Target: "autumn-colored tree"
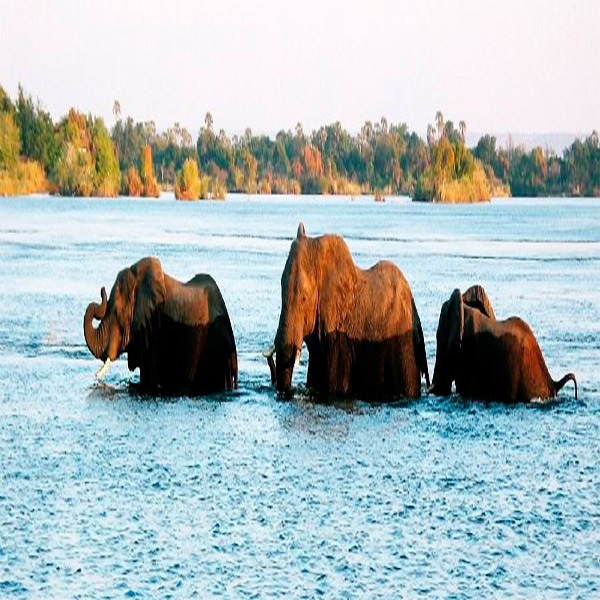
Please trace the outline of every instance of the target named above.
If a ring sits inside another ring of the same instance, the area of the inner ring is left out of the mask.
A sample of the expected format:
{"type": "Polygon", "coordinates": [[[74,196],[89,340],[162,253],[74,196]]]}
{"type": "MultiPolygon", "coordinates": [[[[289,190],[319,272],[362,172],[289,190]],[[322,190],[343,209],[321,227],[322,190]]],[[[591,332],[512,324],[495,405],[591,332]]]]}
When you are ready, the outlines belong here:
{"type": "Polygon", "coordinates": [[[153,171],[152,156],[152,151],[150,145],[146,145],[142,149],[140,169],[140,174],[143,186],[143,196],[148,197],[159,197],[160,193],[160,189],[153,171]]]}
{"type": "Polygon", "coordinates": [[[256,193],[257,189],[257,162],[255,158],[249,150],[245,149],[243,156],[244,187],[246,193],[256,193]]]}
{"type": "Polygon", "coordinates": [[[142,182],[137,169],[133,165],[128,168],[127,172],[123,174],[122,181],[122,194],[133,197],[139,197],[142,195],[143,187],[142,182]]]}
{"type": "Polygon", "coordinates": [[[308,176],[315,177],[319,177],[323,176],[324,169],[321,154],[318,149],[307,145],[303,148],[302,155],[302,159],[305,171],[308,176]]]}
{"type": "Polygon", "coordinates": [[[299,158],[294,158],[293,171],[294,177],[297,181],[298,180],[302,177],[303,172],[303,168],[299,158]]]}

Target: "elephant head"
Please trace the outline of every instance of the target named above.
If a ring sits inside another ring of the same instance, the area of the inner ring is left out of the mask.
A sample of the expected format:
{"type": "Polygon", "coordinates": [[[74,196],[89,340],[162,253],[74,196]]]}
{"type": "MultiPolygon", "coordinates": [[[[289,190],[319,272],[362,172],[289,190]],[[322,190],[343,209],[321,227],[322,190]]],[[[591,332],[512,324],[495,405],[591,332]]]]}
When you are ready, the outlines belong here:
{"type": "Polygon", "coordinates": [[[432,385],[429,391],[437,395],[450,395],[452,382],[456,379],[456,374],[465,326],[465,308],[476,310],[489,319],[495,320],[495,313],[485,290],[481,285],[473,285],[462,295],[459,289],[455,289],[448,300],[442,306],[436,336],[437,344],[435,365],[432,385]]]}
{"type": "Polygon", "coordinates": [[[450,298],[442,306],[436,336],[437,343],[436,352],[436,359],[432,384],[430,392],[437,395],[449,395],[451,391],[451,385],[455,378],[459,352],[464,331],[464,307],[462,295],[459,289],[455,289],[450,298]]]}
{"type": "Polygon", "coordinates": [[[464,304],[470,307],[478,310],[488,317],[494,320],[496,319],[494,311],[490,301],[484,288],[480,285],[473,285],[462,294],[464,304]]]}
{"type": "Polygon", "coordinates": [[[87,345],[94,356],[105,363],[97,374],[99,378],[105,374],[111,362],[116,360],[121,353],[127,351],[130,370],[137,366],[141,344],[141,338],[150,326],[153,313],[165,302],[166,292],[164,276],[160,262],[157,258],[146,258],[119,273],[107,301],[105,287],[101,289],[101,304],[93,302],[87,307],[84,318],[84,334],[87,345]],[[101,321],[96,329],[93,325],[93,319],[101,321]]]}
{"type": "Polygon", "coordinates": [[[304,225],[300,223],[295,241],[293,241],[281,279],[282,308],[274,343],[264,354],[269,362],[272,380],[280,391],[290,389],[293,370],[298,363],[303,341],[315,328],[317,312],[318,284],[315,261],[312,255],[312,248],[306,236],[304,225]],[[276,363],[273,362],[273,354],[276,354],[276,363]]]}

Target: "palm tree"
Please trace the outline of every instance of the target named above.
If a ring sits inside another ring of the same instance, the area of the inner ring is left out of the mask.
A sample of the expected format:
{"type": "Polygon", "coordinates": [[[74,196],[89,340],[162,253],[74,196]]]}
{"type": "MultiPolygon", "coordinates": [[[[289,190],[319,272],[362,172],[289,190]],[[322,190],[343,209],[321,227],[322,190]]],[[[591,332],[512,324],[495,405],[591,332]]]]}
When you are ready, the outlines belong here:
{"type": "Polygon", "coordinates": [[[212,133],[213,127],[213,118],[211,113],[207,112],[205,116],[205,124],[208,131],[212,133]]]}
{"type": "Polygon", "coordinates": [[[435,139],[435,132],[434,127],[430,124],[428,124],[427,131],[427,142],[430,147],[432,147],[434,143],[435,139]]]}
{"type": "Polygon", "coordinates": [[[314,137],[315,142],[322,154],[324,152],[325,144],[327,140],[327,130],[325,126],[321,126],[314,137]]]}
{"type": "Polygon", "coordinates": [[[119,121],[121,116],[121,106],[119,101],[118,100],[114,100],[113,109],[113,113],[115,117],[115,121],[119,121]]]}
{"type": "Polygon", "coordinates": [[[438,140],[439,138],[440,140],[443,135],[444,131],[444,120],[442,112],[439,109],[436,113],[436,117],[435,118],[438,135],[438,140]]]}

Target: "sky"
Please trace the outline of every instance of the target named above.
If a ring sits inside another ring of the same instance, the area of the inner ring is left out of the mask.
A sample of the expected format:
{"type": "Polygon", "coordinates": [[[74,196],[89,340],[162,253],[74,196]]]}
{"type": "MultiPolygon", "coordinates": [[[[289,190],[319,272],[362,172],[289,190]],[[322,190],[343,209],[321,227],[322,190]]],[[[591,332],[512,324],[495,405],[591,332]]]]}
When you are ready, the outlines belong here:
{"type": "Polygon", "coordinates": [[[377,121],[384,115],[389,122],[403,122],[423,136],[438,109],[456,124],[463,118],[469,130],[482,132],[585,133],[600,129],[600,0],[395,0],[348,0],[337,2],[325,0],[174,0],[170,1],[0,0],[0,83],[14,99],[19,81],[58,120],[72,105],[86,113],[103,116],[110,127],[114,122],[113,103],[118,98],[123,113],[141,121],[154,120],[160,132],[177,121],[195,136],[208,110],[212,113],[215,127],[233,135],[250,127],[254,133],[272,134],[302,124],[306,132],[338,120],[349,130],[356,133],[366,120],[377,121]]]}

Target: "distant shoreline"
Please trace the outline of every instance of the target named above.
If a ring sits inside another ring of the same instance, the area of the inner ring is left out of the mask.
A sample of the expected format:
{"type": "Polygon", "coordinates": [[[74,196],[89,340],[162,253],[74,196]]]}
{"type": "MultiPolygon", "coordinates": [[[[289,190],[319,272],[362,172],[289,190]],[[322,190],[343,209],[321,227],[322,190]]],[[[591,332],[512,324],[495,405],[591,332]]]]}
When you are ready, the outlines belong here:
{"type": "MultiPolygon", "coordinates": [[[[365,202],[384,205],[389,204],[444,205],[450,205],[463,206],[471,204],[489,204],[501,201],[507,203],[514,201],[528,200],[534,202],[552,200],[550,201],[600,200],[597,196],[521,196],[517,197],[497,196],[492,196],[489,201],[481,202],[447,202],[415,200],[409,196],[403,195],[391,195],[377,202],[372,194],[353,195],[293,194],[249,194],[242,192],[228,192],[227,198],[231,200],[253,201],[266,201],[271,199],[275,202],[282,200],[287,200],[291,202],[309,200],[314,202],[327,201],[333,203],[337,201],[344,202],[365,202]]],[[[84,201],[100,201],[109,203],[121,200],[144,203],[165,202],[183,204],[226,204],[223,200],[208,198],[202,200],[186,201],[177,200],[173,191],[162,191],[160,196],[151,198],[122,195],[112,197],[100,196],[91,196],[83,197],[44,193],[36,193],[24,195],[0,196],[0,201],[4,199],[14,201],[18,201],[29,198],[44,201],[63,200],[84,201]]]]}
{"type": "Polygon", "coordinates": [[[509,137],[504,148],[495,136],[484,134],[472,146],[464,119],[456,125],[438,110],[433,123],[428,125],[425,140],[403,123],[389,123],[384,116],[378,122],[366,121],[360,132],[353,136],[337,121],[305,134],[301,122],[293,130],[280,130],[274,138],[253,134],[249,127],[242,136],[230,136],[216,128],[211,113],[207,113],[196,140],[178,123],[159,134],[153,121],[136,122],[130,117],[122,119],[119,101],[114,101],[115,124],[109,129],[102,119],[73,108],[56,124],[47,111],[20,88],[14,103],[0,86],[0,195],[18,196],[47,191],[67,196],[114,197],[120,195],[157,197],[164,190],[172,190],[178,199],[188,201],[210,198],[224,200],[228,192],[271,194],[373,195],[378,202],[392,195],[407,195],[416,200],[450,203],[486,202],[493,196],[600,196],[600,144],[596,130],[584,140],[576,139],[561,155],[538,145],[529,151],[509,137]]]}

